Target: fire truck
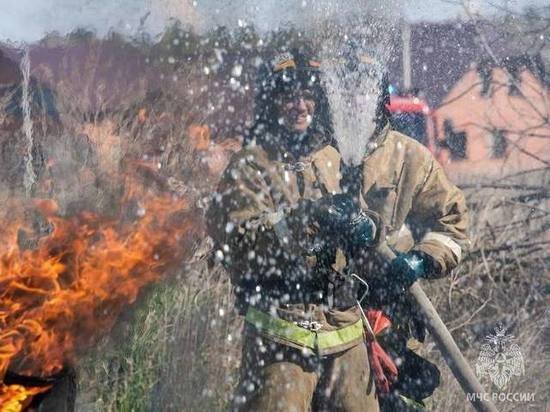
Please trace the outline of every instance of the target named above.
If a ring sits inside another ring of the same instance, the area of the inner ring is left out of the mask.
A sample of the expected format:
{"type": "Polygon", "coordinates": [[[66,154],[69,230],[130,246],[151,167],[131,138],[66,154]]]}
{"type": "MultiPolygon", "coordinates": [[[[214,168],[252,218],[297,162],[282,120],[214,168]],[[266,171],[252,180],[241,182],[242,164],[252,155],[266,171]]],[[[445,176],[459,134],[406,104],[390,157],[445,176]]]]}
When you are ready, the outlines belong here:
{"type": "Polygon", "coordinates": [[[424,145],[436,156],[439,152],[439,146],[437,143],[435,125],[433,114],[426,101],[416,95],[412,94],[397,95],[393,94],[390,97],[390,102],[387,106],[391,114],[391,122],[393,129],[410,136],[424,145]]]}

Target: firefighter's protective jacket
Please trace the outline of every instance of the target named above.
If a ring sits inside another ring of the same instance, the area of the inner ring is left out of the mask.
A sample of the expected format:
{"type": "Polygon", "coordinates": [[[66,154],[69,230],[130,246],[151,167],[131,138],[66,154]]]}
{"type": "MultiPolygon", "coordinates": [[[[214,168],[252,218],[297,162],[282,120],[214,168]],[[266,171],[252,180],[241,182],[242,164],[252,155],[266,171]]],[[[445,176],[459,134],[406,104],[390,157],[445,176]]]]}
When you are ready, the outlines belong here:
{"type": "Polygon", "coordinates": [[[445,276],[458,265],[469,244],[467,232],[468,224],[468,212],[462,191],[449,181],[440,165],[425,146],[400,133],[386,129],[370,144],[374,148],[364,157],[362,190],[364,206],[380,214],[386,225],[386,232],[389,244],[401,252],[410,249],[420,250],[430,256],[441,266],[436,276],[445,276]]]}
{"type": "MultiPolygon", "coordinates": [[[[280,152],[277,148],[250,145],[234,155],[223,175],[208,215],[210,235],[215,239],[217,257],[222,260],[229,271],[238,296],[247,300],[246,304],[287,321],[314,320],[321,323],[323,330],[330,331],[354,325],[359,319],[357,308],[321,310],[316,304],[289,302],[288,297],[297,286],[293,279],[297,273],[315,272],[316,268],[306,257],[297,259],[301,252],[292,239],[309,234],[306,227],[287,227],[285,218],[302,199],[318,199],[324,195],[341,193],[341,156],[333,146],[324,145],[299,158],[280,152]]],[[[412,139],[385,127],[371,143],[371,148],[364,158],[361,207],[379,213],[386,227],[387,239],[399,249],[418,249],[433,257],[440,267],[439,275],[443,276],[458,264],[467,244],[467,212],[463,194],[446,177],[440,166],[425,147],[412,139]],[[411,234],[415,243],[403,242],[405,232],[411,234]]],[[[360,342],[360,337],[326,351],[333,352],[345,349],[360,342]]],[[[273,338],[291,346],[300,346],[289,340],[273,338]]],[[[333,270],[340,270],[336,261],[333,270]]]]}

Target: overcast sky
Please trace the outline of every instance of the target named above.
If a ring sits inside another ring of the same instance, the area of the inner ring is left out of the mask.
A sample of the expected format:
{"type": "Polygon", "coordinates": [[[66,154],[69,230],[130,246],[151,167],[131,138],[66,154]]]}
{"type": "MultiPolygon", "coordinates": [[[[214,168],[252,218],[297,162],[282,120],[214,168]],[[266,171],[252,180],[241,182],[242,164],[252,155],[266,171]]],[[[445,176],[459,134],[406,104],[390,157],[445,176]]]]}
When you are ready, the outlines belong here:
{"type": "MultiPolygon", "coordinates": [[[[169,18],[173,17],[202,28],[215,24],[236,24],[240,17],[248,21],[254,20],[258,26],[271,27],[291,16],[302,18],[310,14],[313,7],[317,12],[332,13],[343,7],[349,8],[350,4],[355,3],[355,7],[368,7],[376,9],[397,19],[403,17],[413,21],[424,20],[442,20],[462,15],[462,8],[448,0],[347,0],[344,7],[341,0],[166,0],[0,0],[0,40],[23,41],[31,42],[40,38],[49,31],[57,31],[63,34],[73,30],[77,27],[86,27],[103,34],[114,28],[118,31],[129,34],[135,33],[140,25],[140,20],[148,13],[144,26],[146,30],[154,34],[161,31],[169,18]]],[[[548,0],[469,0],[472,8],[485,14],[494,12],[494,8],[488,4],[495,4],[515,9],[520,9],[528,5],[541,6],[548,4],[548,0]]]]}

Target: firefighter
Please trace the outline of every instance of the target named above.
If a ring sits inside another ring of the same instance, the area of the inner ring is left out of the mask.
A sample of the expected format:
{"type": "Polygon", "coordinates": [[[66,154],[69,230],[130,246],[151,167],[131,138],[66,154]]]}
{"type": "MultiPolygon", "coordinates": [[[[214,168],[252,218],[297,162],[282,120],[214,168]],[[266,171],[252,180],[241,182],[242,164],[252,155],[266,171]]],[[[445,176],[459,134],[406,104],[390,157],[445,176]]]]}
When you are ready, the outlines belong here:
{"type": "Polygon", "coordinates": [[[375,283],[386,285],[392,296],[403,294],[409,284],[421,277],[443,276],[459,262],[466,239],[466,211],[463,196],[446,178],[427,150],[415,141],[389,129],[382,97],[375,117],[378,124],[359,172],[358,197],[350,196],[347,181],[354,173],[347,173],[334,142],[327,98],[322,86],[318,62],[296,51],[277,57],[262,80],[256,99],[256,123],[248,135],[244,148],[232,158],[223,175],[208,215],[209,231],[216,244],[216,256],[229,271],[237,298],[237,306],[245,317],[245,336],[240,381],[233,400],[233,410],[298,411],[316,410],[379,411],[379,404],[374,379],[369,363],[360,310],[356,304],[361,284],[351,276],[352,262],[374,255],[378,243],[387,239],[401,254],[387,266],[361,273],[375,283]],[[400,241],[408,221],[422,223],[422,228],[411,232],[416,243],[409,245],[400,241]]]}

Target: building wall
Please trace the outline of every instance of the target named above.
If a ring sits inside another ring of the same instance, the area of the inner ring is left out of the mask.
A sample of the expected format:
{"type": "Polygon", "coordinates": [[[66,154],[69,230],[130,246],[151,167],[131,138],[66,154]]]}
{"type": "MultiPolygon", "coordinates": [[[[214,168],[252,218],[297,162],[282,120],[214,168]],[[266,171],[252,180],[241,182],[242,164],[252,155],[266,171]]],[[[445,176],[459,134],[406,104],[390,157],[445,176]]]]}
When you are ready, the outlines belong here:
{"type": "MultiPolygon", "coordinates": [[[[469,67],[470,62],[474,61],[480,52],[476,42],[476,31],[474,25],[457,21],[452,22],[434,23],[420,23],[411,25],[411,61],[412,87],[422,91],[428,103],[432,107],[437,106],[469,67]]],[[[403,88],[402,50],[403,46],[401,42],[397,42],[392,58],[388,63],[390,82],[399,88],[403,88]]]]}
{"type": "Polygon", "coordinates": [[[438,138],[445,139],[445,121],[451,121],[455,132],[466,132],[466,158],[462,160],[453,160],[447,149],[441,149],[438,158],[451,175],[484,175],[505,174],[512,171],[523,170],[545,166],[545,161],[550,163],[550,122],[548,118],[550,111],[550,101],[548,91],[534,75],[526,69],[520,72],[519,93],[510,95],[509,89],[508,74],[499,68],[494,68],[491,73],[490,92],[487,96],[482,94],[482,80],[476,69],[471,69],[456,83],[435,112],[438,138]],[[507,142],[507,146],[501,158],[494,151],[494,134],[500,129],[507,142]]]}

